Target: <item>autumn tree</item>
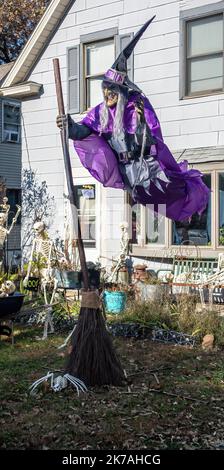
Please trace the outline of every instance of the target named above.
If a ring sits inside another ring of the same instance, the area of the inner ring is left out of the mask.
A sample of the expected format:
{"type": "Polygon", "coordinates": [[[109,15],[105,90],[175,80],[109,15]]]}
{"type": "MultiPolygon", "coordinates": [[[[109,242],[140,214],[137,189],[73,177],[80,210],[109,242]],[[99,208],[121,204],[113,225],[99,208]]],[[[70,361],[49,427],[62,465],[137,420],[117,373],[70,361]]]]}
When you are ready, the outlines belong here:
{"type": "Polygon", "coordinates": [[[7,63],[15,60],[37,24],[51,0],[0,0],[0,64],[7,63]]]}

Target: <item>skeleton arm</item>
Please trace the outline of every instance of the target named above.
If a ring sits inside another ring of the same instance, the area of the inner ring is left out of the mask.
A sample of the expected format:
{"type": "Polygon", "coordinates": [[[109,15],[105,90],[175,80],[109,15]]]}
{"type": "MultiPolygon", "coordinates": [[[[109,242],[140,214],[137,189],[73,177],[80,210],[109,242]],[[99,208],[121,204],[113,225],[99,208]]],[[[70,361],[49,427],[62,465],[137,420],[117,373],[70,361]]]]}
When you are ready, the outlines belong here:
{"type": "Polygon", "coordinates": [[[51,271],[52,258],[52,254],[54,246],[53,242],[51,240],[50,244],[49,253],[48,251],[47,267],[47,275],[50,275],[51,271]]]}
{"type": "Polygon", "coordinates": [[[15,225],[21,211],[21,207],[18,205],[16,205],[17,209],[16,215],[15,216],[12,221],[12,223],[10,227],[7,231],[8,236],[11,232],[14,226],[15,225]]]}
{"type": "Polygon", "coordinates": [[[28,282],[30,275],[32,264],[34,252],[35,250],[36,241],[34,238],[32,246],[31,253],[28,264],[27,274],[24,280],[24,285],[28,282]]]}

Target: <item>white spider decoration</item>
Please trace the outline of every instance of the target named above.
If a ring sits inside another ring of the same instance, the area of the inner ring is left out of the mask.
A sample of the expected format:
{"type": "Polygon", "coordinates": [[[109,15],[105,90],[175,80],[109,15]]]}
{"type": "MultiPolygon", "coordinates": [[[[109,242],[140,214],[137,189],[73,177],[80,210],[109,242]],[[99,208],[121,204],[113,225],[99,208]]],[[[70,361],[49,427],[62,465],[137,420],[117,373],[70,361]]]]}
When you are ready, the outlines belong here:
{"type": "Polygon", "coordinates": [[[29,387],[30,393],[31,395],[35,395],[36,391],[36,388],[44,382],[50,381],[50,387],[54,392],[58,392],[64,389],[68,386],[68,382],[70,382],[76,389],[78,396],[79,396],[80,391],[84,393],[88,391],[88,390],[84,382],[77,378],[69,374],[65,374],[62,376],[58,376],[54,379],[54,373],[52,372],[48,372],[46,376],[42,377],[36,381],[29,387]]]}

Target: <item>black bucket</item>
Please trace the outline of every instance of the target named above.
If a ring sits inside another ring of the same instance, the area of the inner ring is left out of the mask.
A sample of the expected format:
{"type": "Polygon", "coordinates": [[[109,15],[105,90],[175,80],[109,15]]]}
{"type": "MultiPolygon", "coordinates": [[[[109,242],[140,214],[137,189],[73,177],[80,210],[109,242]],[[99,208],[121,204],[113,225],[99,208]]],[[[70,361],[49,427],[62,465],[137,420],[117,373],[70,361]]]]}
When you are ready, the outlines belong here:
{"type": "Polygon", "coordinates": [[[23,304],[24,296],[24,295],[18,292],[15,292],[14,294],[7,297],[0,298],[0,320],[7,316],[15,314],[19,312],[23,304]]]}

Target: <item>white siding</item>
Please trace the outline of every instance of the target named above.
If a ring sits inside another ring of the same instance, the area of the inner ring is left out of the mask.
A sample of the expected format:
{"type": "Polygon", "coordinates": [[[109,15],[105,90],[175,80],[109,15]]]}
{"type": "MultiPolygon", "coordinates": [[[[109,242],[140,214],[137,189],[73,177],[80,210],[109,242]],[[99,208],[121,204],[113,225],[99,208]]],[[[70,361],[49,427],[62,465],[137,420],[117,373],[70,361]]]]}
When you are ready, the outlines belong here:
{"type": "MultiPolygon", "coordinates": [[[[23,107],[31,164],[35,168],[42,179],[46,180],[51,192],[56,198],[60,219],[55,221],[55,227],[63,233],[64,181],[62,154],[59,135],[55,123],[57,113],[52,58],[59,57],[60,61],[64,99],[67,107],[66,60],[66,49],[79,43],[81,34],[92,33],[106,28],[118,27],[119,33],[134,32],[152,15],[156,14],[156,18],[136,47],[134,59],[135,80],[149,98],[159,117],[166,142],[172,150],[208,146],[224,145],[224,101],[223,94],[185,100],[179,100],[179,20],[181,11],[208,4],[217,3],[217,0],[169,0],[121,0],[77,0],[66,16],[33,70],[29,79],[43,84],[43,93],[41,98],[23,102],[23,107]]],[[[88,250],[87,257],[93,260],[98,254],[110,258],[118,253],[120,232],[119,224],[124,218],[124,200],[122,191],[106,189],[97,184],[97,228],[98,232],[97,249],[88,250]]],[[[71,146],[72,165],[76,184],[94,181],[81,165],[71,146]]],[[[23,150],[23,164],[27,167],[27,151],[23,150]]],[[[79,120],[81,116],[75,115],[75,120],[79,120]]]]}

